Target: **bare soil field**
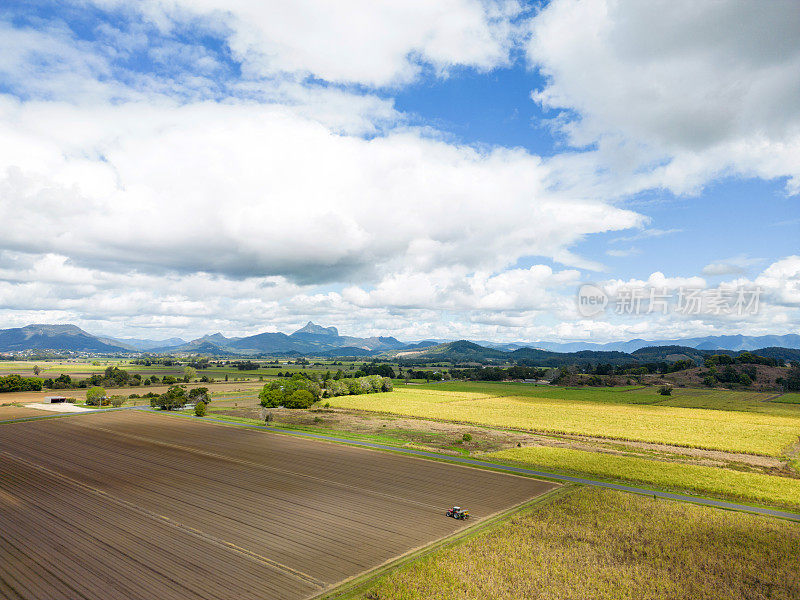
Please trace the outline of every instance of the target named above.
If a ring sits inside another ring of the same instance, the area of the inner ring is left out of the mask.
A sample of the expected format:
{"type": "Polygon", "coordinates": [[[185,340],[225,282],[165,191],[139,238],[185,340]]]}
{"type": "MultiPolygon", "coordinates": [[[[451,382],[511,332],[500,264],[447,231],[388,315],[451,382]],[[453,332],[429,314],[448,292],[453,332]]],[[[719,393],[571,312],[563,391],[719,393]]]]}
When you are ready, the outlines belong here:
{"type": "Polygon", "coordinates": [[[0,406],[0,422],[26,418],[46,416],[53,413],[47,413],[36,409],[11,405],[6,406],[0,406]]]}
{"type": "Polygon", "coordinates": [[[552,489],[551,483],[346,446],[224,426],[181,417],[132,410],[2,425],[0,432],[0,592],[2,598],[177,598],[188,599],[303,598],[313,596],[337,583],[462,529],[466,524],[443,516],[448,504],[467,506],[477,521],[552,489]]]}

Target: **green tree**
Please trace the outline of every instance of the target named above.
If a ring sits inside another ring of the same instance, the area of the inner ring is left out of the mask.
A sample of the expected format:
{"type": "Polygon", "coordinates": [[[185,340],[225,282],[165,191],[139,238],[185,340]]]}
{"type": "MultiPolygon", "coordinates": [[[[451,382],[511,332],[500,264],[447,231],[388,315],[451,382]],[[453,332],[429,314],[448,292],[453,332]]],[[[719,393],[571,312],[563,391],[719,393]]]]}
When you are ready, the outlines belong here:
{"type": "Polygon", "coordinates": [[[193,367],[187,365],[184,369],[184,378],[187,383],[197,377],[197,370],[193,367]]]}
{"type": "Polygon", "coordinates": [[[195,406],[194,412],[197,417],[204,417],[206,414],[207,409],[206,405],[203,401],[199,401],[195,406]]]}
{"type": "Polygon", "coordinates": [[[43,384],[43,380],[38,378],[25,378],[17,374],[11,374],[5,377],[0,377],[0,392],[34,391],[41,391],[43,384]]]}
{"type": "Polygon", "coordinates": [[[172,386],[164,394],[155,397],[151,399],[151,407],[157,407],[163,410],[173,410],[182,408],[187,402],[187,398],[185,390],[179,386],[172,386]]]}
{"type": "Polygon", "coordinates": [[[96,386],[87,390],[86,395],[86,404],[92,406],[101,406],[101,403],[106,396],[106,391],[103,387],[96,386]]]}
{"type": "Polygon", "coordinates": [[[269,389],[269,386],[265,386],[259,394],[260,402],[261,406],[266,407],[277,407],[283,404],[285,396],[282,390],[269,389]]]}
{"type": "Polygon", "coordinates": [[[310,391],[302,389],[298,389],[291,394],[284,402],[284,407],[292,409],[308,409],[316,400],[314,396],[310,391]]]}
{"type": "Polygon", "coordinates": [[[34,375],[38,377],[41,373],[41,368],[37,365],[36,364],[33,368],[34,375]]]}
{"type": "Polygon", "coordinates": [[[194,389],[189,390],[188,395],[189,399],[195,403],[200,402],[207,404],[211,401],[209,396],[209,392],[208,388],[204,387],[192,388],[194,389]]]}

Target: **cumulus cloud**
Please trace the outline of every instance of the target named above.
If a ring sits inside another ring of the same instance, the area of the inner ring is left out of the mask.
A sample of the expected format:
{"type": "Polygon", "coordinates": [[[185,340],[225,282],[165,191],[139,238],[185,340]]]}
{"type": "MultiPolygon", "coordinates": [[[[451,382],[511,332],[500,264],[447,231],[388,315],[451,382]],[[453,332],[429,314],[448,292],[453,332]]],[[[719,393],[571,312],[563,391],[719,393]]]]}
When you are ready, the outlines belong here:
{"type": "Polygon", "coordinates": [[[591,157],[614,172],[613,184],[624,194],[651,187],[667,187],[679,193],[698,191],[711,177],[732,173],[768,178],[789,177],[789,191],[800,190],[800,172],[796,158],[800,150],[800,13],[794,0],[754,3],[726,0],[709,3],[667,0],[645,3],[633,0],[553,0],[531,22],[531,35],[527,49],[530,62],[547,77],[547,84],[532,95],[543,106],[561,113],[553,122],[575,147],[597,146],[591,157]]]}
{"type": "Polygon", "coordinates": [[[495,274],[484,272],[471,273],[465,269],[440,269],[431,273],[404,272],[391,274],[382,279],[373,289],[368,291],[356,286],[345,289],[342,294],[344,299],[359,307],[375,307],[388,306],[419,309],[465,311],[536,311],[541,312],[555,308],[559,304],[558,295],[565,286],[576,285],[580,275],[579,271],[570,269],[554,272],[549,266],[536,265],[527,269],[511,269],[495,274]]]}
{"type": "Polygon", "coordinates": [[[373,286],[354,285],[337,292],[320,286],[299,285],[279,276],[236,279],[205,273],[146,274],[134,271],[119,273],[78,265],[63,255],[34,255],[5,251],[0,254],[0,318],[7,327],[35,322],[72,322],[98,333],[144,337],[180,335],[191,337],[218,330],[230,335],[247,335],[264,331],[293,331],[308,319],[337,325],[343,333],[362,335],[392,335],[405,340],[429,338],[468,338],[500,341],[581,340],[600,342],[625,338],[670,339],[698,335],[742,332],[750,335],[792,331],[800,306],[800,257],[790,256],[775,262],[753,279],[732,279],[721,282],[719,288],[733,293],[741,287],[761,289],[758,313],[745,315],[681,314],[675,311],[647,313],[649,290],[675,296],[682,287],[710,289],[707,281],[698,277],[669,277],[657,271],[645,279],[612,279],[597,283],[609,292],[613,303],[623,289],[639,288],[644,291],[641,315],[616,314],[612,307],[602,318],[584,319],[576,311],[575,296],[582,274],[572,269],[554,270],[542,264],[495,274],[442,269],[426,275],[411,272],[387,274],[373,286]]]}
{"type": "Polygon", "coordinates": [[[472,270],[502,270],[522,256],[542,255],[567,264],[593,265],[570,252],[569,246],[586,234],[638,226],[643,217],[598,201],[549,195],[542,182],[547,170],[538,158],[522,151],[497,149],[484,152],[425,137],[419,132],[403,128],[371,139],[339,134],[285,106],[248,103],[130,104],[81,107],[51,103],[22,103],[0,99],[0,132],[9,143],[0,148],[0,215],[0,234],[5,248],[23,252],[52,252],[86,264],[151,271],[210,272],[229,276],[280,275],[306,283],[322,283],[409,269],[425,273],[446,264],[472,270]],[[33,229],[53,232],[45,236],[30,236],[33,229]]]}
{"type": "MultiPolygon", "coordinates": [[[[424,73],[447,78],[460,67],[484,71],[510,63],[524,13],[516,2],[466,0],[329,3],[307,0],[266,5],[256,1],[91,0],[96,5],[125,17],[98,24],[90,41],[56,19],[36,27],[0,21],[0,71],[7,94],[0,97],[0,320],[7,326],[37,321],[73,322],[106,334],[147,336],[203,334],[217,329],[231,335],[293,329],[310,317],[356,335],[392,334],[402,339],[457,337],[504,340],[569,338],[674,337],[745,327],[765,333],[790,326],[800,300],[798,257],[779,259],[753,279],[745,279],[741,260],[723,259],[707,266],[702,275],[738,276],[724,285],[762,285],[766,308],[748,323],[684,317],[581,319],[575,309],[574,292],[586,271],[604,268],[597,258],[576,253],[576,245],[593,234],[635,229],[612,244],[671,234],[614,200],[650,187],[692,192],[720,173],[796,178],[800,142],[797,14],[780,1],[756,8],[731,1],[700,5],[554,0],[531,19],[528,58],[548,79],[534,100],[558,113],[553,122],[573,147],[546,160],[523,150],[457,144],[432,128],[412,128],[386,95],[424,73]]],[[[617,278],[604,283],[613,291],[627,285],[665,288],[705,285],[703,278],[670,277],[658,272],[643,280],[617,278]]],[[[637,250],[615,247],[605,253],[619,258],[637,250]]]]}
{"type": "Polygon", "coordinates": [[[756,284],[765,288],[772,296],[775,302],[790,307],[800,307],[800,256],[794,255],[780,260],[772,264],[755,279],[756,284]]]}
{"type": "Polygon", "coordinates": [[[139,11],[163,30],[191,21],[198,22],[223,34],[231,51],[243,64],[249,75],[268,76],[280,73],[306,74],[332,82],[384,86],[410,82],[425,67],[444,75],[453,67],[462,66],[485,70],[507,63],[515,32],[511,21],[522,9],[514,0],[446,0],[435,2],[424,0],[406,0],[400,3],[389,0],[327,2],[323,0],[288,0],[266,3],[256,0],[145,0],[133,6],[120,0],[93,0],[99,6],[139,11]]]}

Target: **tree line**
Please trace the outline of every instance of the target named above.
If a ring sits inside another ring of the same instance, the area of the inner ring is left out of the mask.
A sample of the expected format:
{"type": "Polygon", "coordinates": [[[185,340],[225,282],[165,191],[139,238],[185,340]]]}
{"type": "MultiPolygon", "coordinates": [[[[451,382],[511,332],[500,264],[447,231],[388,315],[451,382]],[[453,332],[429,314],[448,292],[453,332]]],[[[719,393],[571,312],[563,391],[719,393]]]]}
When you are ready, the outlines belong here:
{"type": "Polygon", "coordinates": [[[372,393],[391,391],[393,388],[392,379],[378,375],[368,375],[356,378],[324,379],[321,382],[298,372],[288,379],[279,379],[266,384],[262,389],[259,395],[261,405],[265,407],[278,407],[306,409],[322,398],[346,395],[372,393]]]}
{"type": "Polygon", "coordinates": [[[9,392],[40,391],[42,390],[42,379],[35,377],[23,377],[17,374],[11,374],[4,377],[0,377],[0,393],[9,392]]]}

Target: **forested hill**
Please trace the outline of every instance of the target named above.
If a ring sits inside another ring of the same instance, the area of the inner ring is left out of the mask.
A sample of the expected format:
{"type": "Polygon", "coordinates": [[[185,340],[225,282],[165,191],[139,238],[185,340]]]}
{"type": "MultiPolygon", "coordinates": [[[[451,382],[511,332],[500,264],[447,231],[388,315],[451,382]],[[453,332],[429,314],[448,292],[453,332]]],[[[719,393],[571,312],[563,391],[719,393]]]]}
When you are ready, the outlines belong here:
{"type": "MultiPolygon", "coordinates": [[[[684,346],[656,346],[642,348],[630,353],[615,351],[597,351],[557,352],[533,348],[522,348],[509,352],[485,347],[465,340],[461,340],[411,351],[402,351],[391,353],[392,357],[402,363],[411,364],[426,364],[445,363],[504,364],[511,363],[530,366],[549,367],[589,364],[609,364],[615,366],[636,363],[674,362],[685,360],[701,363],[707,357],[717,353],[738,355],[743,352],[730,351],[724,352],[699,350],[684,346]]],[[[800,351],[786,348],[766,348],[752,353],[782,361],[800,360],[800,351]]]]}

